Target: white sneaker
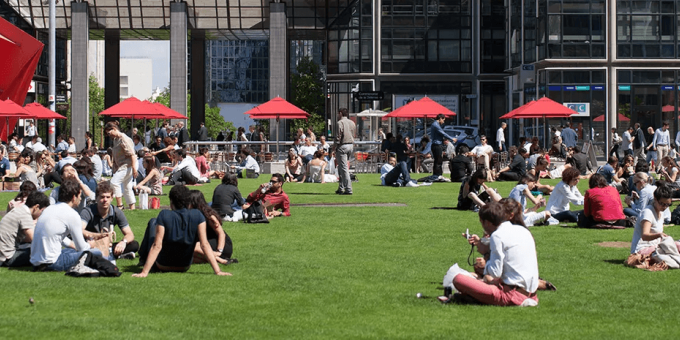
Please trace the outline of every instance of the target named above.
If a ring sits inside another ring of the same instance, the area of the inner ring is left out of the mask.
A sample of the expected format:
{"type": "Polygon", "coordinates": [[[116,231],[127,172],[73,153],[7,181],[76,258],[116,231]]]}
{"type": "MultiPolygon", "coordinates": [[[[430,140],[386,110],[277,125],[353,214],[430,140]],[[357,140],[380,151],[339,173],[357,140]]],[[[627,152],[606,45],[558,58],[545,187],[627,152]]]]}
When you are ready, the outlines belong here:
{"type": "Polygon", "coordinates": [[[554,217],[550,217],[548,220],[549,225],[558,225],[560,222],[556,219],[554,217]]]}
{"type": "Polygon", "coordinates": [[[432,182],[424,182],[420,184],[418,185],[420,186],[431,186],[432,184],[432,182]]]}
{"type": "Polygon", "coordinates": [[[526,298],[520,306],[521,307],[534,307],[538,305],[538,302],[535,300],[530,298],[526,298]]]}
{"type": "Polygon", "coordinates": [[[407,182],[405,186],[408,187],[416,187],[420,186],[416,183],[412,181],[408,181],[410,182],[407,182]]]}
{"type": "Polygon", "coordinates": [[[447,182],[451,182],[450,179],[446,178],[445,177],[440,175],[437,179],[439,181],[447,182]]]}

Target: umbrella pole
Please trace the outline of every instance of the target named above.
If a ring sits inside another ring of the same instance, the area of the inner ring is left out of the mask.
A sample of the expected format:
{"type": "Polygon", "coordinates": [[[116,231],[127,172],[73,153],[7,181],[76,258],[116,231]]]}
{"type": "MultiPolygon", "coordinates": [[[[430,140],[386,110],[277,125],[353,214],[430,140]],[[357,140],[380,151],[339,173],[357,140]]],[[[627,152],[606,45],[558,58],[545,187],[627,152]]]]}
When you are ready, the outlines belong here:
{"type": "Polygon", "coordinates": [[[280,143],[279,136],[279,119],[280,121],[278,114],[276,120],[277,126],[276,130],[277,136],[277,162],[281,161],[280,160],[280,150],[279,141],[280,143]]]}

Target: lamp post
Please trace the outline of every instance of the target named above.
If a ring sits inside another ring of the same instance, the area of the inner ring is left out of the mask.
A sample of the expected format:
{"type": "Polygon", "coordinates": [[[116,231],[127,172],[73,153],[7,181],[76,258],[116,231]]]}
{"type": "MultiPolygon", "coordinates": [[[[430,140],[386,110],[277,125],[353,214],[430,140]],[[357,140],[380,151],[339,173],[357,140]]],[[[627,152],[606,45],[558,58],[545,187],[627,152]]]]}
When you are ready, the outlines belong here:
{"type": "MultiPolygon", "coordinates": [[[[52,112],[56,110],[55,101],[56,103],[56,2],[59,0],[49,0],[49,41],[48,52],[49,56],[48,71],[48,91],[49,107],[52,112]]],[[[49,145],[55,145],[55,120],[50,118],[49,122],[48,133],[49,145]]]]}

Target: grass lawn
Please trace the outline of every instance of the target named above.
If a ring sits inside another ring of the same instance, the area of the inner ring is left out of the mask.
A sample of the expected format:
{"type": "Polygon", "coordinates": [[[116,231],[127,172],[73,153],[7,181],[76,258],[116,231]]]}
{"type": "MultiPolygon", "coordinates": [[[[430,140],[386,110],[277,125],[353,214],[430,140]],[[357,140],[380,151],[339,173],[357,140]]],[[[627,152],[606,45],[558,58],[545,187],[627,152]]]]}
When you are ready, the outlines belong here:
{"type": "MultiPolygon", "coordinates": [[[[379,175],[365,174],[354,184],[354,196],[335,196],[336,184],[286,184],[284,188],[293,204],[344,202],[400,202],[408,206],[376,207],[291,207],[292,217],[275,219],[269,224],[224,223],[224,227],[234,242],[234,256],[241,262],[225,267],[234,277],[216,277],[208,265],[194,265],[186,274],[152,274],[146,279],[132,278],[130,274],[141,271],[136,260],[119,260],[119,268],[125,273],[119,278],[70,278],[61,273],[34,273],[29,270],[0,269],[0,281],[3,287],[0,335],[3,339],[34,338],[202,339],[215,338],[406,338],[479,338],[488,339],[567,338],[596,339],[675,338],[680,332],[675,316],[680,314],[680,271],[651,272],[623,267],[628,248],[603,248],[596,244],[605,241],[631,241],[632,230],[591,230],[557,226],[535,227],[531,229],[536,241],[541,276],[557,285],[558,292],[539,292],[538,308],[502,308],[482,306],[441,305],[435,298],[440,293],[441,280],[450,265],[457,262],[465,269],[470,248],[460,235],[468,227],[472,233],[483,233],[475,213],[433,207],[455,208],[459,183],[440,183],[420,188],[379,187],[379,175]],[[418,291],[426,297],[417,300],[418,291]],[[28,304],[31,296],[36,304],[28,304]]],[[[159,211],[126,211],[137,239],[141,241],[147,221],[159,211]]],[[[240,181],[240,190],[246,195],[266,179],[240,181]]],[[[506,197],[514,183],[492,183],[506,197]]],[[[15,193],[0,193],[0,207],[4,208],[15,193]]],[[[198,188],[210,199],[216,182],[198,188]]],[[[680,237],[677,227],[669,227],[667,233],[680,237]]],[[[586,180],[578,184],[583,193],[587,187],[586,180]]],[[[160,204],[169,205],[166,195],[160,204]]]]}

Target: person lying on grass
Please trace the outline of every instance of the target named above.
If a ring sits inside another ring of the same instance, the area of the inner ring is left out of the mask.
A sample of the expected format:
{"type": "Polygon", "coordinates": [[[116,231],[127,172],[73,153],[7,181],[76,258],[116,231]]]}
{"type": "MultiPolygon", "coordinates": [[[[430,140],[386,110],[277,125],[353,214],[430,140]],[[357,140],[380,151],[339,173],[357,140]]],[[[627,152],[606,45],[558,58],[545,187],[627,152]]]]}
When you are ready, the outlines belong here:
{"type": "Polygon", "coordinates": [[[34,190],[26,199],[24,204],[15,208],[4,216],[0,222],[0,267],[4,265],[8,267],[17,267],[30,266],[30,245],[32,241],[36,221],[42,213],[45,208],[49,206],[49,200],[47,196],[42,193],[34,190]]]}
{"type": "Polygon", "coordinates": [[[412,180],[410,176],[408,167],[406,162],[401,162],[397,163],[397,159],[394,157],[389,157],[388,162],[381,167],[381,181],[383,186],[410,187],[417,187],[419,186],[416,181],[412,180]]]}
{"type": "Polygon", "coordinates": [[[471,298],[483,304],[503,306],[536,306],[538,302],[536,291],[539,285],[538,268],[535,244],[532,235],[526,227],[508,222],[507,214],[503,204],[496,202],[491,202],[480,208],[479,219],[486,234],[490,235],[489,252],[489,258],[485,265],[482,281],[466,275],[456,275],[452,282],[457,291],[463,296],[471,298]]]}
{"type": "MultiPolygon", "coordinates": [[[[203,215],[206,220],[206,233],[208,241],[215,257],[226,260],[231,257],[233,249],[231,238],[227,235],[222,227],[222,219],[217,212],[210,207],[207,203],[202,192],[198,190],[191,190],[190,195],[190,208],[199,210],[203,215]]],[[[207,263],[207,257],[203,252],[199,242],[195,245],[193,263],[197,264],[202,263],[207,263]]]]}
{"type": "MultiPolygon", "coordinates": [[[[659,184],[654,192],[654,199],[641,213],[636,222],[632,239],[630,253],[632,254],[636,253],[644,255],[648,255],[654,252],[663,238],[668,237],[664,232],[664,211],[672,204],[672,190],[668,185],[659,184]]],[[[680,242],[675,241],[677,247],[680,249],[680,242]]]]}
{"type": "Polygon", "coordinates": [[[169,196],[172,210],[162,210],[156,218],[152,218],[149,222],[139,252],[140,261],[138,265],[143,266],[142,272],[131,276],[136,277],[146,277],[151,271],[174,272],[186,272],[192,264],[195,246],[198,241],[216,275],[224,276],[232,274],[226,272],[222,272],[217,262],[226,264],[225,260],[215,257],[207,238],[205,218],[201,212],[195,209],[189,209],[190,199],[190,191],[185,185],[176,185],[170,191],[169,196]]]}
{"type": "Polygon", "coordinates": [[[569,203],[576,205],[582,206],[584,202],[584,198],[577,188],[580,174],[578,170],[572,167],[564,170],[562,174],[562,180],[557,184],[548,200],[546,208],[551,214],[553,219],[561,222],[565,221],[574,223],[578,221],[578,212],[571,212],[569,203]]]}
{"type": "Polygon", "coordinates": [[[520,179],[518,183],[511,191],[508,198],[510,198],[521,204],[522,208],[522,212],[521,216],[525,225],[531,227],[546,220],[551,216],[549,211],[537,212],[538,208],[545,206],[545,199],[543,199],[541,195],[535,198],[531,192],[536,186],[536,179],[530,175],[525,175],[520,179]],[[533,209],[526,209],[526,202],[528,198],[534,205],[533,209]]]}
{"type": "Polygon", "coordinates": [[[484,206],[486,201],[497,201],[501,199],[501,196],[497,194],[493,188],[489,188],[485,183],[488,177],[488,170],[480,168],[470,177],[466,178],[461,182],[461,186],[459,192],[457,208],[459,210],[469,210],[478,211],[479,207],[484,206]]]}
{"type": "Polygon", "coordinates": [[[272,175],[270,182],[261,184],[256,190],[249,194],[246,200],[246,204],[242,206],[244,211],[256,202],[263,205],[266,210],[266,216],[270,219],[274,217],[286,216],[290,216],[290,201],[288,196],[282,189],[283,183],[283,177],[279,172],[272,175]]]}

